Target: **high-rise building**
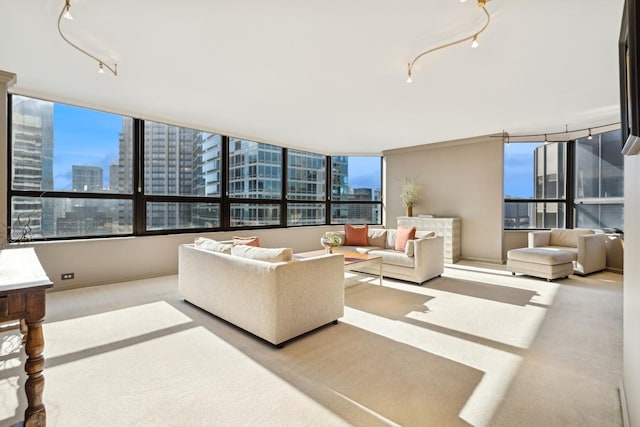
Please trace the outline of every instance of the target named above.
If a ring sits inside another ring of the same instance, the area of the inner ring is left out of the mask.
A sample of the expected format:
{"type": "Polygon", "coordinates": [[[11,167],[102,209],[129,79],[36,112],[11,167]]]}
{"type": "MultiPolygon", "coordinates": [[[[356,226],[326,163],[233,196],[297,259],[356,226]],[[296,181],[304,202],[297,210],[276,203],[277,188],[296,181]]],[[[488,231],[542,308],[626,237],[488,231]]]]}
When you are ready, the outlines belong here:
{"type": "MultiPolygon", "coordinates": [[[[144,121],[144,190],[146,195],[171,196],[188,196],[193,195],[193,174],[192,170],[194,147],[194,143],[200,131],[149,121],[144,121]]],[[[157,229],[183,228],[192,226],[192,212],[191,205],[185,203],[151,202],[146,205],[146,226],[148,230],[157,229]]],[[[120,136],[120,141],[118,177],[118,186],[120,191],[128,192],[132,188],[133,180],[133,121],[125,119],[123,123],[123,130],[120,136]]],[[[130,204],[124,204],[121,212],[120,225],[131,218],[130,204]]]]}
{"type": "MultiPolygon", "coordinates": [[[[230,198],[245,199],[280,199],[282,195],[282,147],[230,137],[229,142],[229,161],[228,167],[229,173],[228,194],[230,198]]],[[[230,220],[232,226],[261,225],[280,225],[280,206],[275,204],[259,204],[240,202],[230,204],[230,220]]]]}
{"type": "MultiPolygon", "coordinates": [[[[196,132],[193,151],[192,176],[192,193],[198,196],[221,197],[221,170],[222,136],[205,132],[196,132]]],[[[193,205],[192,210],[192,223],[194,227],[201,228],[213,228],[220,227],[220,205],[216,203],[198,203],[193,205]]]]}
{"type": "Polygon", "coordinates": [[[95,166],[72,165],[72,190],[75,192],[99,192],[103,191],[103,172],[102,168],[95,166]]]}
{"type": "Polygon", "coordinates": [[[299,150],[289,149],[287,163],[287,192],[286,197],[287,201],[306,201],[310,203],[288,203],[287,225],[311,225],[324,224],[326,220],[326,205],[312,202],[324,202],[326,198],[326,175],[327,171],[326,156],[299,150]]]}
{"type": "MultiPolygon", "coordinates": [[[[534,153],[534,198],[545,199],[552,199],[557,198],[562,199],[565,197],[566,157],[566,143],[554,143],[550,144],[544,144],[535,148],[534,153]]],[[[554,227],[565,228],[565,205],[560,203],[546,202],[544,203],[533,203],[532,206],[535,211],[532,215],[533,221],[532,228],[552,228],[554,227]]]]}
{"type": "MultiPolygon", "coordinates": [[[[12,99],[12,123],[11,127],[12,155],[11,188],[18,190],[29,190],[40,191],[53,190],[53,156],[54,144],[53,121],[53,103],[14,95],[12,99]]],[[[19,239],[22,233],[28,228],[32,237],[43,237],[52,233],[54,227],[52,202],[48,199],[25,197],[14,197],[11,201],[11,239],[19,239]]]]}

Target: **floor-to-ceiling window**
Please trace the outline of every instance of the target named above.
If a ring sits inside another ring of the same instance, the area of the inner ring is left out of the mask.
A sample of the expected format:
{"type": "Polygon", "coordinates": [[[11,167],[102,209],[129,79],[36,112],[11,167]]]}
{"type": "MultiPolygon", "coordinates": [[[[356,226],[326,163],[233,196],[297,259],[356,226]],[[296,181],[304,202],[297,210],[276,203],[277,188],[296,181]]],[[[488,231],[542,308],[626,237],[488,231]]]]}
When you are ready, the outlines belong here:
{"type": "Polygon", "coordinates": [[[527,142],[504,144],[504,229],[584,228],[623,229],[623,163],[620,130],[566,142],[527,142]]]}
{"type": "Polygon", "coordinates": [[[380,157],[333,156],[331,160],[331,224],[353,223],[360,224],[380,224],[382,220],[381,190],[382,186],[382,163],[380,157]]]}
{"type": "Polygon", "coordinates": [[[334,157],[157,122],[132,118],[16,95],[10,95],[10,130],[9,187],[10,241],[36,240],[156,234],[182,232],[353,223],[381,224],[381,157],[334,157]]]}
{"type": "Polygon", "coordinates": [[[9,192],[10,196],[10,232],[8,237],[12,240],[62,238],[120,235],[132,234],[133,229],[132,147],[122,147],[120,142],[129,137],[127,133],[131,128],[131,118],[20,96],[11,96],[9,192]]]}

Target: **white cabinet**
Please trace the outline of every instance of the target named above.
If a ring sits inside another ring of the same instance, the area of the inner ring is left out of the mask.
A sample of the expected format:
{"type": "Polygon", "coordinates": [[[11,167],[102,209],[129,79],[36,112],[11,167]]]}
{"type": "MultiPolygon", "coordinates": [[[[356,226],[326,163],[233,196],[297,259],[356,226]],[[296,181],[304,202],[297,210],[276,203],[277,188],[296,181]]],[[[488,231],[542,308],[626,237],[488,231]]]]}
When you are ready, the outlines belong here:
{"type": "Polygon", "coordinates": [[[402,216],[397,218],[397,223],[398,227],[403,226],[415,226],[417,230],[423,230],[434,231],[436,235],[444,237],[444,263],[454,263],[459,261],[461,250],[461,218],[444,218],[422,217],[412,217],[402,216]]]}

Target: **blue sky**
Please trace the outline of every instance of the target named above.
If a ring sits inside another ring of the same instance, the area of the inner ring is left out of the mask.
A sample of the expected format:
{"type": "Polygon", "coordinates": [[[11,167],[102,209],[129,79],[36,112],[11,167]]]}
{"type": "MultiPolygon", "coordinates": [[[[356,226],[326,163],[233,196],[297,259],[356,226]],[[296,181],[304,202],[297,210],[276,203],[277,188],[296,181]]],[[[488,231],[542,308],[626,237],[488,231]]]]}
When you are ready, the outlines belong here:
{"type": "Polygon", "coordinates": [[[54,103],[54,190],[72,190],[72,165],[97,166],[103,169],[103,185],[108,187],[109,179],[109,165],[118,160],[119,134],[122,128],[122,116],[54,103]]]}
{"type": "MultiPolygon", "coordinates": [[[[109,182],[109,166],[118,159],[119,134],[122,128],[122,116],[54,103],[54,189],[59,190],[71,190],[72,179],[71,175],[72,165],[98,166],[103,169],[104,186],[107,187],[109,182]]],[[[505,146],[504,152],[505,166],[504,176],[505,182],[504,194],[513,197],[531,197],[533,193],[533,149],[541,143],[512,143],[505,146]]],[[[380,185],[380,158],[352,156],[349,160],[349,185],[353,188],[368,188],[377,189],[380,185]]]]}
{"type": "Polygon", "coordinates": [[[381,187],[381,162],[380,157],[353,157],[349,157],[349,184],[353,190],[353,188],[371,188],[375,190],[381,187]]]}
{"type": "Polygon", "coordinates": [[[533,143],[512,143],[504,146],[504,196],[529,198],[533,197],[533,186],[534,182],[533,175],[533,155],[535,147],[539,146],[542,143],[537,142],[533,143]]]}

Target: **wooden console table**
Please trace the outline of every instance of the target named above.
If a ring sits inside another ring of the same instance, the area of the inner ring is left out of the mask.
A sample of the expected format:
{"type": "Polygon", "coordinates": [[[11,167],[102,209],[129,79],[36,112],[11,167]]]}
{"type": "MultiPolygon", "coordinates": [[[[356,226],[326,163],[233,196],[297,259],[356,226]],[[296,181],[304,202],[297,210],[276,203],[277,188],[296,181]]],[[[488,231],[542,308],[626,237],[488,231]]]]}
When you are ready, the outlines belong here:
{"type": "Polygon", "coordinates": [[[45,317],[46,289],[53,285],[42,268],[33,248],[20,248],[0,250],[0,322],[20,320],[22,333],[26,336],[26,344],[25,349],[27,356],[25,367],[27,378],[24,388],[27,398],[28,405],[25,411],[25,427],[36,427],[46,426],[46,413],[42,398],[44,383],[43,369],[45,360],[43,355],[44,345],[44,339],[42,327],[45,317]]]}

